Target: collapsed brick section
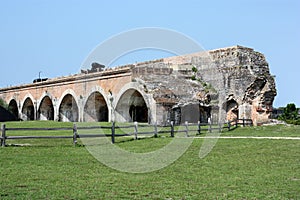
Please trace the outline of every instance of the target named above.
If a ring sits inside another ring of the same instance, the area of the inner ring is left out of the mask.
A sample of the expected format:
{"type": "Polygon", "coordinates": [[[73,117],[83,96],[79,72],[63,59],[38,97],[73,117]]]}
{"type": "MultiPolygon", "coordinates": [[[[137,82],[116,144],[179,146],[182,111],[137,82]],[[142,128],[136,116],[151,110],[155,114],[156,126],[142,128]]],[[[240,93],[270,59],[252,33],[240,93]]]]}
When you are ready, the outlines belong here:
{"type": "Polygon", "coordinates": [[[157,118],[165,122],[173,119],[177,123],[181,123],[185,120],[194,122],[199,120],[206,122],[210,119],[215,122],[222,121],[231,120],[235,118],[251,118],[255,124],[267,122],[271,113],[273,101],[276,95],[276,91],[274,77],[270,74],[269,67],[264,55],[249,48],[238,46],[197,53],[188,55],[178,56],[141,63],[132,67],[133,79],[143,85],[145,92],[152,94],[157,104],[157,118]]]}

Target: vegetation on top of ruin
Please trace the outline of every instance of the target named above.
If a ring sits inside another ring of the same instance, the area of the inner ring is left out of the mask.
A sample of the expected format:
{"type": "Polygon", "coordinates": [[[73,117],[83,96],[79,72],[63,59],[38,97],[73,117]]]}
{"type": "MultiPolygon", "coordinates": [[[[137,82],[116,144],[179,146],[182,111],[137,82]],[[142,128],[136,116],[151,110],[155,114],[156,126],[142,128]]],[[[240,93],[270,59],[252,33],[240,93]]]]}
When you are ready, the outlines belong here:
{"type": "Polygon", "coordinates": [[[191,80],[196,81],[197,81],[201,84],[205,91],[206,92],[210,92],[215,93],[217,92],[215,88],[209,83],[206,82],[199,77],[197,75],[198,70],[197,67],[193,66],[191,70],[193,74],[191,77],[191,80]]]}
{"type": "Polygon", "coordinates": [[[200,84],[201,82],[202,87],[204,88],[205,92],[216,93],[217,91],[213,86],[213,85],[204,81],[199,78],[195,78],[197,77],[195,75],[194,79],[193,78],[192,76],[192,80],[195,80],[197,80],[200,84]]]}
{"type": "Polygon", "coordinates": [[[209,83],[204,83],[203,85],[205,89],[205,91],[215,93],[217,92],[215,88],[209,83]]]}
{"type": "Polygon", "coordinates": [[[197,73],[198,69],[194,66],[193,65],[192,70],[194,73],[197,73]]]}

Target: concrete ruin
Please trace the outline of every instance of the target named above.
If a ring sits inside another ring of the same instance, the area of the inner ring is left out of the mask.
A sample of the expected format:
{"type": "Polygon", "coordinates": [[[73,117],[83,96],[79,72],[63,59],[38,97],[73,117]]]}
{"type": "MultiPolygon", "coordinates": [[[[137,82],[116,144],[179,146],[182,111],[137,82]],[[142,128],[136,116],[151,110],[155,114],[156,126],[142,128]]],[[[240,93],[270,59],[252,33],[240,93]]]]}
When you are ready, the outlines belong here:
{"type": "Polygon", "coordinates": [[[16,116],[23,120],[47,120],[70,121],[118,121],[122,122],[135,121],[153,123],[166,124],[173,120],[176,124],[187,122],[206,122],[211,121],[215,123],[241,118],[252,119],[255,125],[267,122],[272,111],[272,106],[276,91],[274,77],[270,74],[269,67],[264,55],[250,48],[239,46],[235,46],[186,55],[182,55],[112,68],[104,68],[99,64],[94,64],[94,68],[72,76],[50,79],[43,82],[5,88],[0,89],[0,97],[6,101],[16,116]]]}

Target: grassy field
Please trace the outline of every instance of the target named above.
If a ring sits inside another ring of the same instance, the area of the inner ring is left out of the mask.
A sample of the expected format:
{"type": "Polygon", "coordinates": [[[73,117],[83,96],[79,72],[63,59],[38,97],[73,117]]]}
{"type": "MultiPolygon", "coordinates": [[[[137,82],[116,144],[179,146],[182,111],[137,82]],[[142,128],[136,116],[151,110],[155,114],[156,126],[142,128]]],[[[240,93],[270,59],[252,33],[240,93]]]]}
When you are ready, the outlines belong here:
{"type": "MultiPolygon", "coordinates": [[[[198,156],[203,139],[195,139],[185,154],[168,167],[151,173],[135,174],[120,172],[107,167],[96,160],[83,145],[73,146],[72,139],[7,140],[7,144],[30,144],[30,146],[10,146],[0,149],[0,199],[300,199],[300,140],[293,140],[219,139],[210,154],[201,160],[198,156]]],[[[233,131],[221,133],[227,136],[300,136],[300,126],[270,126],[266,127],[251,127],[239,128],[233,131]]],[[[170,137],[151,138],[136,140],[127,139],[124,143],[120,138],[116,145],[129,151],[138,152],[152,151],[165,145],[171,141],[170,137]]],[[[72,127],[72,123],[42,122],[14,122],[7,123],[7,127],[72,127]]],[[[73,131],[52,131],[50,134],[63,135],[70,135],[73,131]]],[[[32,135],[32,132],[21,132],[22,135],[32,135]]],[[[49,132],[41,133],[49,136],[49,132]]],[[[13,132],[7,134],[19,134],[13,132]]]]}

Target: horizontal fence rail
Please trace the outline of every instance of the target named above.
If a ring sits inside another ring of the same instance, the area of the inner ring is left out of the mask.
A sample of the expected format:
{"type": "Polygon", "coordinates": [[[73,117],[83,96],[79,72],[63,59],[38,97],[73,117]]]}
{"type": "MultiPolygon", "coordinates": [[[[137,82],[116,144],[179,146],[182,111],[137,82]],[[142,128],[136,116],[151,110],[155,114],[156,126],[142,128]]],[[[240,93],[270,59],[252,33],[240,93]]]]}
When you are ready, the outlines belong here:
{"type": "Polygon", "coordinates": [[[111,137],[111,142],[115,144],[115,137],[134,136],[134,139],[138,139],[138,135],[152,135],[156,138],[160,134],[169,134],[173,138],[175,133],[185,133],[186,137],[190,137],[189,133],[193,132],[199,135],[202,133],[208,132],[210,133],[214,131],[222,132],[223,129],[227,129],[229,131],[236,129],[240,125],[244,126],[248,125],[252,126],[253,124],[252,119],[234,119],[236,120],[229,121],[225,123],[211,124],[213,123],[188,123],[187,121],[181,125],[175,125],[172,120],[169,125],[164,126],[160,126],[156,124],[150,125],[142,124],[138,124],[138,122],[134,122],[133,125],[124,125],[116,126],[115,122],[111,122],[111,126],[83,126],[77,127],[76,123],[72,127],[50,128],[7,128],[5,124],[2,124],[1,127],[0,145],[5,148],[6,144],[6,140],[11,139],[73,139],[73,144],[76,145],[78,138],[84,138],[107,137],[111,137]],[[53,135],[40,136],[36,135],[28,136],[8,136],[6,132],[15,131],[62,131],[60,130],[69,131],[73,133],[73,134],[61,136],[53,135]],[[78,130],[100,130],[103,129],[110,129],[110,133],[92,134],[78,134],[78,130]],[[117,129],[127,130],[129,131],[125,133],[116,133],[117,129]],[[146,131],[141,130],[145,128],[150,129],[146,131]],[[158,130],[159,127],[163,130],[158,130]],[[152,129],[152,131],[149,130],[152,129]]]}

